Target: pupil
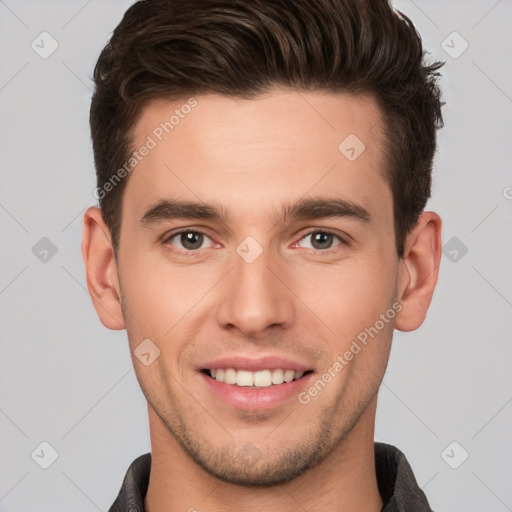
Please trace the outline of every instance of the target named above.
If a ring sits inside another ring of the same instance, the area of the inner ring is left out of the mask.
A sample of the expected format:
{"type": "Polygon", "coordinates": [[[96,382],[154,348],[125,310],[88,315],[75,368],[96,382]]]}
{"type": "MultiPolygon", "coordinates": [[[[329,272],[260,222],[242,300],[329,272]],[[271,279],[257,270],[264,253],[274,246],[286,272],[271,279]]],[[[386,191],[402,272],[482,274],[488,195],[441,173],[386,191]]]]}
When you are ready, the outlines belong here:
{"type": "Polygon", "coordinates": [[[199,248],[202,244],[202,235],[199,233],[189,232],[181,234],[181,242],[184,247],[188,249],[193,250],[199,248]]]}
{"type": "Polygon", "coordinates": [[[331,246],[332,240],[332,234],[319,232],[314,235],[313,240],[313,246],[318,249],[323,249],[328,248],[331,246]],[[317,245],[321,245],[318,248],[317,245]]]}

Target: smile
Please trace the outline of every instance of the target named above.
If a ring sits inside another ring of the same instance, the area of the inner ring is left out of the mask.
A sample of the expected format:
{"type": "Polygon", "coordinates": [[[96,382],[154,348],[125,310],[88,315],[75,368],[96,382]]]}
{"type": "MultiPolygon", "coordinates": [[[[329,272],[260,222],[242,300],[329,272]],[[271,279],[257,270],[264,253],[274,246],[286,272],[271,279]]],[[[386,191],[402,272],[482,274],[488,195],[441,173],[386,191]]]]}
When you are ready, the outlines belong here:
{"type": "Polygon", "coordinates": [[[273,386],[291,382],[302,378],[304,374],[310,373],[310,371],[296,371],[292,369],[273,369],[275,370],[266,369],[254,372],[246,370],[231,368],[222,369],[206,369],[205,373],[219,382],[240,387],[252,387],[261,388],[273,386]]]}

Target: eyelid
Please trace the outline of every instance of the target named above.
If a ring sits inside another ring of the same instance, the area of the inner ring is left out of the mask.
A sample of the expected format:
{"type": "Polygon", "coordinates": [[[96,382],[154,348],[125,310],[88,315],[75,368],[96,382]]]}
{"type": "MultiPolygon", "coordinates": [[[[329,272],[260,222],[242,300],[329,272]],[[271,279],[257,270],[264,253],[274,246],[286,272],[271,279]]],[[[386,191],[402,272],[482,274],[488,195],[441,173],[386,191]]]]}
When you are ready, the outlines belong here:
{"type": "Polygon", "coordinates": [[[313,234],[318,233],[330,234],[338,239],[340,243],[334,246],[327,249],[317,249],[311,248],[309,249],[317,252],[321,252],[326,253],[335,252],[337,247],[342,245],[347,246],[351,243],[346,239],[350,238],[348,236],[344,236],[327,228],[315,228],[311,229],[302,235],[301,236],[298,241],[293,244],[294,247],[305,238],[313,234]]]}
{"type": "MultiPolygon", "coordinates": [[[[305,238],[315,233],[322,233],[329,234],[337,238],[340,243],[328,249],[309,249],[319,252],[328,253],[336,251],[336,247],[340,245],[348,246],[350,243],[348,235],[344,236],[327,228],[313,228],[301,235],[297,242],[292,243],[292,247],[294,247],[305,238]]],[[[218,247],[220,244],[214,241],[211,236],[201,229],[196,228],[184,227],[171,232],[172,233],[167,233],[161,237],[164,244],[168,243],[173,238],[183,233],[193,233],[200,234],[209,239],[218,247]]],[[[190,250],[184,249],[186,250],[173,249],[176,253],[191,255],[197,254],[201,249],[190,250]]]]}
{"type": "MultiPolygon", "coordinates": [[[[186,227],[188,228],[180,228],[174,231],[165,234],[161,237],[162,243],[171,245],[173,245],[169,243],[171,239],[183,233],[193,233],[202,235],[210,240],[217,246],[221,245],[213,240],[211,236],[201,229],[192,228],[186,227]]],[[[192,250],[188,249],[172,249],[176,252],[180,254],[194,255],[195,254],[203,249],[196,249],[192,250]]]]}

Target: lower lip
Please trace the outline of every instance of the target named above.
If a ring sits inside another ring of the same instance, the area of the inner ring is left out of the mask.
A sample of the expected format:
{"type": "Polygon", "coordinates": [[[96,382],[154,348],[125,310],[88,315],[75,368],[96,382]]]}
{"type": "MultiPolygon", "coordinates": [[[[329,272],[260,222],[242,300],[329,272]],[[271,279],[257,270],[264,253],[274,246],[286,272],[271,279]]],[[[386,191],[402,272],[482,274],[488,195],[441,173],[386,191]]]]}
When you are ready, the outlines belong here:
{"type": "Polygon", "coordinates": [[[291,398],[297,396],[300,392],[308,383],[313,374],[308,374],[297,380],[286,383],[264,387],[244,387],[220,382],[201,372],[200,374],[211,392],[230,406],[238,409],[247,410],[262,410],[271,409],[282,405],[291,398]]]}

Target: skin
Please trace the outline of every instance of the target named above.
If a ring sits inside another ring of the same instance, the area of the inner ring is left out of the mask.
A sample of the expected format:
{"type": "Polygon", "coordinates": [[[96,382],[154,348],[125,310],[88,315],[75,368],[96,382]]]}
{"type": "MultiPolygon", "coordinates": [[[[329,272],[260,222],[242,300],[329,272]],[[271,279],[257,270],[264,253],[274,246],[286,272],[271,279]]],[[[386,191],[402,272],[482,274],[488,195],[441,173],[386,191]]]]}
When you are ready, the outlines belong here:
{"type": "MultiPolygon", "coordinates": [[[[138,165],[129,178],[124,195],[119,249],[116,261],[109,231],[96,207],[89,208],[84,215],[83,253],[87,272],[87,284],[101,322],[110,329],[126,328],[137,378],[147,399],[153,460],[146,506],[150,512],[169,510],[297,510],[301,506],[310,511],[379,511],[382,506],[374,470],[373,436],[378,389],[386,368],[394,328],[407,332],[420,327],[425,317],[437,280],[441,249],[441,220],[437,214],[425,211],[406,241],[404,258],[398,258],[395,245],[391,191],[383,176],[384,161],[381,112],[372,97],[276,89],[256,99],[246,100],[215,95],[197,97],[198,104],[138,165]],[[356,356],[306,405],[294,397],[269,410],[241,410],[227,405],[209,390],[197,368],[218,357],[277,355],[300,362],[313,370],[306,391],[349,347],[357,335],[374,324],[394,303],[402,308],[356,356]],[[280,217],[284,206],[304,198],[340,198],[363,207],[369,215],[367,222],[351,217],[290,219],[280,217]],[[225,222],[182,218],[140,223],[149,207],[167,198],[221,205],[229,215],[225,222]],[[356,134],[367,148],[354,162],[349,161],[337,148],[348,134],[356,134]],[[161,354],[149,367],[142,364],[132,353],[148,337],[159,348],[161,354]],[[192,257],[180,236],[170,238],[179,227],[206,234],[192,257]],[[255,238],[263,252],[249,264],[235,250],[247,236],[255,238]],[[254,464],[240,456],[248,442],[256,448],[258,456],[254,464]],[[312,234],[324,230],[336,235],[319,247],[312,234]]],[[[156,101],[146,105],[134,129],[134,147],[139,147],[157,126],[187,101],[156,101]]]]}

